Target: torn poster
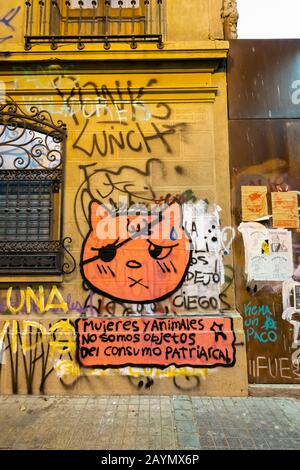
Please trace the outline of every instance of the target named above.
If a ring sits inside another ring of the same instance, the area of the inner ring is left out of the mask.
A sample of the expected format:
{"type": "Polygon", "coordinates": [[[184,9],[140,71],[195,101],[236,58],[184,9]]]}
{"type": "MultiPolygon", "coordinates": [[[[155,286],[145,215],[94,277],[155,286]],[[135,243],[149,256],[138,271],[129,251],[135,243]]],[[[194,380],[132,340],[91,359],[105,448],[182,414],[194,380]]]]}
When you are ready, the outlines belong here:
{"type": "Polygon", "coordinates": [[[268,229],[261,224],[253,221],[248,223],[241,223],[238,229],[242,234],[245,248],[245,271],[247,275],[248,281],[254,280],[257,281],[282,281],[291,279],[293,272],[293,264],[292,237],[290,231],[283,229],[268,229]]]}
{"type": "Polygon", "coordinates": [[[290,191],[288,192],[272,192],[271,195],[272,203],[273,225],[274,227],[287,228],[299,228],[298,199],[297,192],[290,191]]]}
{"type": "Polygon", "coordinates": [[[254,221],[268,215],[268,210],[266,194],[267,195],[267,186],[241,186],[242,200],[242,220],[245,222],[250,221],[254,221]]]}
{"type": "Polygon", "coordinates": [[[224,268],[222,256],[223,247],[222,242],[222,232],[220,226],[220,220],[219,213],[222,209],[214,204],[207,204],[205,201],[201,200],[195,204],[187,203],[183,205],[183,224],[190,236],[193,247],[193,253],[188,273],[184,281],[182,288],[182,292],[187,296],[197,298],[210,299],[214,305],[214,309],[220,308],[220,300],[221,286],[224,282],[224,268]]]}

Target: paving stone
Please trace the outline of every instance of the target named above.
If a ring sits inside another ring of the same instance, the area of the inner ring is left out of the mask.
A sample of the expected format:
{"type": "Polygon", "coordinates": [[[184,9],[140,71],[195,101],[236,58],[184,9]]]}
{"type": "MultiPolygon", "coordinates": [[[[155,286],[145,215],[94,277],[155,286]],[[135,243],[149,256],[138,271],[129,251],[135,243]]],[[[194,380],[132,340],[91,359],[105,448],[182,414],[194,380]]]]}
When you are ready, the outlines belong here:
{"type": "Polygon", "coordinates": [[[193,422],[189,421],[177,421],[176,426],[177,432],[180,433],[186,432],[187,433],[195,433],[197,432],[197,428],[195,424],[193,422]]]}
{"type": "Polygon", "coordinates": [[[213,438],[209,437],[200,437],[199,441],[201,448],[215,448],[215,443],[213,438]]]}
{"type": "Polygon", "coordinates": [[[185,434],[179,433],[181,434],[177,434],[178,446],[178,448],[183,450],[186,449],[199,449],[200,447],[198,434],[194,433],[195,434],[185,434]]]}
{"type": "Polygon", "coordinates": [[[227,441],[230,449],[242,449],[242,444],[238,438],[232,437],[227,437],[227,441]]]}
{"type": "Polygon", "coordinates": [[[178,420],[193,420],[193,413],[191,411],[187,410],[175,410],[175,419],[178,420]]]}
{"type": "Polygon", "coordinates": [[[214,442],[216,447],[216,449],[228,449],[229,447],[229,443],[228,445],[227,439],[219,437],[215,437],[217,438],[214,438],[214,442]]]}
{"type": "Polygon", "coordinates": [[[173,404],[173,406],[175,410],[179,409],[184,410],[192,410],[192,403],[189,401],[177,400],[176,402],[174,399],[173,404]]]}
{"type": "Polygon", "coordinates": [[[246,397],[236,398],[191,397],[186,396],[174,397],[141,396],[109,397],[58,397],[0,396],[0,449],[107,449],[201,449],[300,449],[300,399],[246,397]]]}

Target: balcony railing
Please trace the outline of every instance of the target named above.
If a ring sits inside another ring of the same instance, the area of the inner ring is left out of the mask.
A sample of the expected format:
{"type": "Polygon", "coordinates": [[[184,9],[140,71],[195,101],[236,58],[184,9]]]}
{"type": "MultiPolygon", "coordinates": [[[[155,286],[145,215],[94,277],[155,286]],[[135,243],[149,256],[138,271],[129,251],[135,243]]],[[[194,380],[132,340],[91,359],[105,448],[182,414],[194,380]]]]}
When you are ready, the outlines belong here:
{"type": "Polygon", "coordinates": [[[52,50],[56,50],[59,44],[77,43],[78,50],[84,49],[86,43],[103,43],[105,49],[109,49],[112,43],[128,42],[134,50],[138,43],[156,43],[158,48],[163,48],[164,24],[164,0],[26,0],[26,22],[25,49],[30,50],[33,44],[49,43],[52,50]]]}

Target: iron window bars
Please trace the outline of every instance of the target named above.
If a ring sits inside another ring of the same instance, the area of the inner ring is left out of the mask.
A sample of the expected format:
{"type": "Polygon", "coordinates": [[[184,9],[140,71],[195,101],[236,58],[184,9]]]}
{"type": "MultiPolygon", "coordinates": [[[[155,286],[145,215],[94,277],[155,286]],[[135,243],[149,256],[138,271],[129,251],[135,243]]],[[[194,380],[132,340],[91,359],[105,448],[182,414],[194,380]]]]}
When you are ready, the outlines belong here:
{"type": "Polygon", "coordinates": [[[37,107],[32,106],[28,115],[12,100],[8,100],[0,104],[0,274],[22,274],[26,273],[61,274],[64,270],[64,266],[70,263],[64,263],[63,252],[65,248],[62,234],[63,220],[62,204],[63,200],[63,168],[65,152],[66,132],[66,127],[60,120],[56,125],[47,111],[40,111],[37,107]]]}
{"type": "Polygon", "coordinates": [[[58,44],[65,44],[76,43],[79,50],[83,49],[86,43],[103,43],[106,50],[110,49],[112,43],[120,42],[129,43],[134,50],[139,42],[156,43],[158,48],[163,48],[164,0],[26,0],[26,21],[25,50],[30,50],[33,44],[50,43],[52,51],[58,48],[58,44]]]}

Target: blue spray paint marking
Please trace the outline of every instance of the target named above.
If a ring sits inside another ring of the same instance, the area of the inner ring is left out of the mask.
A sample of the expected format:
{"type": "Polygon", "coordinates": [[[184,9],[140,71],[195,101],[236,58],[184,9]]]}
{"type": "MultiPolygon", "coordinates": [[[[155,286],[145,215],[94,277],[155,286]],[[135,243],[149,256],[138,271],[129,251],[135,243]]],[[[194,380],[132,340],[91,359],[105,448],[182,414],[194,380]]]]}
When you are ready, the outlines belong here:
{"type": "Polygon", "coordinates": [[[250,301],[248,304],[244,304],[244,323],[246,332],[246,336],[248,341],[254,340],[263,343],[275,343],[278,338],[278,332],[277,322],[272,317],[272,312],[268,305],[252,305],[250,301]]]}
{"type": "Polygon", "coordinates": [[[178,235],[176,230],[175,227],[172,227],[170,234],[170,240],[174,241],[178,239],[178,235]]]}
{"type": "MultiPolygon", "coordinates": [[[[11,23],[12,21],[19,12],[21,8],[22,7],[18,6],[9,10],[1,19],[0,17],[0,25],[2,25],[12,31],[16,31],[14,27],[11,23]]],[[[2,37],[0,37],[0,43],[13,38],[13,34],[5,35],[5,34],[2,36],[1,32],[0,34],[2,37]]]]}

